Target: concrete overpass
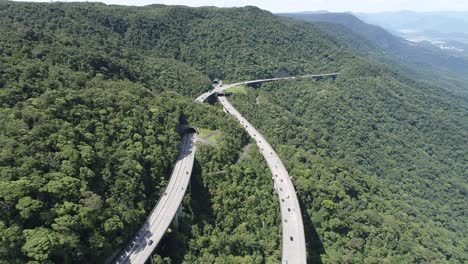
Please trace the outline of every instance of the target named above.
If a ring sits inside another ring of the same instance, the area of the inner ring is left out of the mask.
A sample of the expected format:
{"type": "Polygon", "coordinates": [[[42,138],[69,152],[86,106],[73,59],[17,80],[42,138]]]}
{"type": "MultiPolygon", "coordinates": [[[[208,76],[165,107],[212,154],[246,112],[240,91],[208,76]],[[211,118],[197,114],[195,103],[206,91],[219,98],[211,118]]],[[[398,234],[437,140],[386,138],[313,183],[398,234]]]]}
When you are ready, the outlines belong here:
{"type": "Polygon", "coordinates": [[[240,82],[232,84],[221,86],[222,83],[215,87],[211,90],[203,94],[196,98],[196,101],[202,103],[207,101],[212,95],[226,90],[233,87],[243,85],[247,85],[251,86],[267,82],[270,82],[282,80],[287,80],[299,78],[309,78],[318,79],[330,77],[331,78],[335,78],[341,73],[325,73],[323,74],[313,74],[301,76],[283,77],[278,78],[260,79],[248,81],[240,82]]]}
{"type": "Polygon", "coordinates": [[[328,77],[335,79],[339,74],[340,73],[327,73],[325,74],[305,75],[304,76],[294,77],[296,76],[288,77],[273,78],[267,79],[263,79],[247,81],[242,83],[242,84],[250,86],[254,86],[258,84],[261,84],[266,82],[270,82],[282,80],[287,80],[299,78],[303,78],[322,79],[328,77]]]}
{"type": "Polygon", "coordinates": [[[194,138],[195,134],[191,133],[184,136],[179,147],[179,155],[168,184],[160,199],[137,233],[127,246],[114,259],[114,263],[118,264],[127,263],[136,263],[143,264],[149,258],[168,228],[173,219],[177,219],[181,212],[181,203],[188,186],[193,167],[196,147],[194,138]]]}
{"type": "Polygon", "coordinates": [[[273,181],[280,203],[280,207],[282,223],[282,264],[306,264],[307,260],[305,236],[301,210],[294,186],[286,169],[278,156],[272,147],[258,131],[230,104],[226,97],[221,96],[217,98],[223,106],[224,110],[232,115],[238,120],[248,133],[255,141],[261,153],[266,161],[271,172],[273,181]]]}

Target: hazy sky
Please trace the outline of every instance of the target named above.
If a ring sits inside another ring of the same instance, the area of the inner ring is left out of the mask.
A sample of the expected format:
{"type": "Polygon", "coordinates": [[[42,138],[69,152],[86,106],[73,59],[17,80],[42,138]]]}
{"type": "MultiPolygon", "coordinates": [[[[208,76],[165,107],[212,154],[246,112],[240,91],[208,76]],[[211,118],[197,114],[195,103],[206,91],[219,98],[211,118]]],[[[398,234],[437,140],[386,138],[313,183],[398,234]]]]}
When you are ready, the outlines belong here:
{"type": "MultiPolygon", "coordinates": [[[[157,3],[163,4],[174,5],[203,6],[213,6],[226,7],[252,5],[275,12],[312,11],[322,10],[335,11],[370,12],[406,10],[421,11],[440,11],[444,10],[457,11],[468,11],[468,0],[217,0],[126,0],[97,0],[109,4],[134,5],[145,5],[157,3]]],[[[28,0],[38,2],[47,2],[47,0],[28,0]]],[[[64,2],[75,2],[78,0],[65,0],[64,2]]]]}

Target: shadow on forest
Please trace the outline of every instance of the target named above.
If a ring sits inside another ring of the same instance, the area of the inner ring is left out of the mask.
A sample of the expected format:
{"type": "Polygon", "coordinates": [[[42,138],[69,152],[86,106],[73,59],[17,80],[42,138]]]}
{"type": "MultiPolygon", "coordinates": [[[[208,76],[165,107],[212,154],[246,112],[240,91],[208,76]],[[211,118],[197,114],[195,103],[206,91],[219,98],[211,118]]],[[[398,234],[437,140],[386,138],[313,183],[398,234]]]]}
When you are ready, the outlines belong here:
{"type": "Polygon", "coordinates": [[[203,221],[211,222],[213,211],[211,197],[208,190],[205,186],[204,180],[201,175],[201,167],[197,160],[195,160],[194,167],[194,173],[191,180],[191,205],[192,210],[197,213],[193,216],[196,223],[203,221]]]}
{"type": "Polygon", "coordinates": [[[311,217],[307,211],[305,206],[300,196],[298,195],[299,204],[302,212],[304,228],[306,242],[307,258],[307,263],[322,264],[321,258],[321,254],[325,254],[325,249],[321,240],[312,221],[311,217]]]}

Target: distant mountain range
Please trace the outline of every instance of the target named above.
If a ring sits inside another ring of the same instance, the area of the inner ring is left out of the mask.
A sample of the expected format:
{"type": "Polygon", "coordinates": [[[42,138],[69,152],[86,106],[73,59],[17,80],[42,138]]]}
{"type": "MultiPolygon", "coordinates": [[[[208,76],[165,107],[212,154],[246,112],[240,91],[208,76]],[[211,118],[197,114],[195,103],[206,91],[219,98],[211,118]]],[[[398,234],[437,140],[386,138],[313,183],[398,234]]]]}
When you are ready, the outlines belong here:
{"type": "Polygon", "coordinates": [[[311,22],[324,22],[335,23],[343,25],[350,29],[354,32],[364,37],[378,47],[382,48],[386,52],[407,61],[419,64],[423,63],[454,72],[467,73],[468,65],[468,60],[463,58],[457,57],[452,54],[445,52],[441,49],[427,43],[420,43],[408,41],[400,37],[394,35],[379,26],[368,24],[364,22],[355,16],[349,13],[321,13],[317,14],[305,13],[291,13],[287,14],[278,14],[280,15],[292,18],[299,19],[311,22]]]}
{"type": "Polygon", "coordinates": [[[409,11],[403,11],[399,12],[389,12],[370,14],[358,13],[356,16],[368,23],[378,25],[383,27],[395,34],[411,41],[418,42],[426,41],[443,49],[450,52],[454,55],[468,56],[468,12],[438,12],[420,13],[409,11]]]}
{"type": "Polygon", "coordinates": [[[304,12],[300,13],[288,13],[276,14],[287,17],[312,22],[317,25],[320,29],[334,36],[357,51],[380,60],[392,60],[401,67],[405,68],[407,66],[401,66],[401,61],[410,65],[410,70],[403,70],[411,75],[416,75],[424,79],[433,82],[437,82],[442,86],[452,83],[454,88],[463,87],[462,90],[467,90],[468,70],[468,53],[464,52],[468,50],[464,43],[452,41],[440,42],[438,46],[429,41],[411,41],[401,36],[396,35],[379,26],[366,23],[350,13],[317,13],[304,12]],[[456,45],[456,50],[449,48],[448,45],[456,45]],[[433,72],[442,72],[435,78],[433,72]],[[336,26],[338,25],[344,26],[344,28],[336,26]],[[441,76],[445,77],[450,76],[449,78],[442,78],[441,76]]]}
{"type": "Polygon", "coordinates": [[[434,31],[442,33],[463,33],[468,34],[468,11],[462,12],[433,12],[421,13],[410,11],[402,11],[398,12],[387,12],[367,14],[368,13],[357,13],[357,18],[358,17],[366,22],[384,27],[396,31],[409,30],[421,32],[428,31],[434,31]]]}
{"type": "MultiPolygon", "coordinates": [[[[294,76],[325,72],[340,72],[336,79],[326,78],[319,80],[304,78],[266,84],[255,89],[248,87],[228,98],[245,117],[262,132],[284,161],[300,199],[309,263],[465,263],[468,258],[466,209],[468,100],[453,93],[457,87],[446,72],[461,72],[452,79],[463,75],[464,59],[451,57],[437,47],[409,42],[347,14],[300,14],[310,21],[317,18],[331,22],[306,22],[277,16],[256,7],[228,8],[153,5],[141,7],[84,3],[29,3],[0,0],[0,187],[0,264],[47,263],[105,263],[129,242],[164,192],[176,159],[183,127],[189,125],[219,137],[210,144],[200,144],[191,178],[191,192],[184,197],[182,224],[166,233],[151,257],[153,263],[280,263],[282,247],[282,226],[293,222],[280,216],[280,203],[273,194],[271,175],[263,158],[240,124],[217,104],[196,104],[193,99],[211,88],[211,79],[220,78],[226,83],[284,75],[294,76]]],[[[283,198],[290,191],[278,188],[283,198]]],[[[298,240],[295,233],[286,242],[298,240]]],[[[144,235],[150,245],[151,233],[144,235]]]]}

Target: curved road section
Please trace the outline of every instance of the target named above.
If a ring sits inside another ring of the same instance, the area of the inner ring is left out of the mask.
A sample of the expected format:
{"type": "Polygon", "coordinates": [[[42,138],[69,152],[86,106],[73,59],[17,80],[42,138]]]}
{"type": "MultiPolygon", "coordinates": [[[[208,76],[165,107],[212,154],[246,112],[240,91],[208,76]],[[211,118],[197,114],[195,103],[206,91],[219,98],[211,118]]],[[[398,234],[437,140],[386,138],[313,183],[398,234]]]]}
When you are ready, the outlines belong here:
{"type": "Polygon", "coordinates": [[[216,93],[221,92],[233,87],[246,84],[269,82],[275,81],[292,79],[301,78],[314,78],[331,77],[335,77],[340,74],[338,73],[328,73],[324,74],[306,75],[302,76],[296,77],[297,76],[276,78],[262,79],[247,81],[221,86],[221,84],[215,87],[211,90],[203,94],[196,98],[196,101],[202,103],[206,101],[209,97],[216,93]]]}
{"type": "Polygon", "coordinates": [[[280,202],[280,206],[282,221],[282,264],[306,264],[306,245],[301,211],[295,189],[292,183],[291,178],[288,173],[277,154],[261,134],[236,110],[224,96],[220,96],[218,99],[225,110],[236,118],[246,130],[251,137],[256,140],[257,145],[272,172],[274,184],[280,202]]]}
{"type": "Polygon", "coordinates": [[[114,260],[116,264],[127,263],[145,263],[165,233],[170,224],[174,218],[181,203],[189,183],[190,178],[193,166],[196,147],[194,140],[195,134],[186,134],[183,138],[179,147],[179,155],[171,176],[170,181],[156,206],[146,220],[138,232],[125,249],[121,251],[114,260]]]}

